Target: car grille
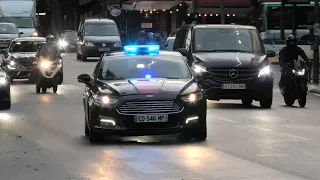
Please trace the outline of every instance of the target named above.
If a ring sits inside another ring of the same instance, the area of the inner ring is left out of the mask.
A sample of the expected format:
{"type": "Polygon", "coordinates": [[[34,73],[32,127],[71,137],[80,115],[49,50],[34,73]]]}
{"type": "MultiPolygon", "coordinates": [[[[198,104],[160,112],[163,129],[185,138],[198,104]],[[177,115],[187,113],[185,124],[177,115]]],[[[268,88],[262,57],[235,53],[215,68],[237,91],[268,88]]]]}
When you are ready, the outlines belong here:
{"type": "Polygon", "coordinates": [[[114,44],[115,43],[94,43],[95,48],[96,47],[103,48],[113,48],[114,44]],[[105,46],[102,45],[105,44],[105,46]]]}
{"type": "Polygon", "coordinates": [[[7,48],[9,46],[10,40],[0,40],[0,48],[7,48]]]}
{"type": "Polygon", "coordinates": [[[18,63],[24,67],[25,69],[30,70],[34,69],[34,67],[33,63],[35,59],[36,58],[20,58],[18,61],[18,63]]]}
{"type": "Polygon", "coordinates": [[[230,82],[228,81],[237,82],[245,82],[254,80],[258,78],[259,70],[260,69],[246,68],[211,68],[207,70],[211,73],[213,79],[223,82],[230,82]],[[235,70],[238,74],[237,77],[232,77],[230,76],[230,72],[231,70],[235,70]]]}
{"type": "Polygon", "coordinates": [[[178,113],[182,111],[183,107],[182,105],[174,101],[127,101],[119,106],[117,110],[118,110],[119,113],[124,114],[130,115],[139,114],[171,114],[178,113]]]}

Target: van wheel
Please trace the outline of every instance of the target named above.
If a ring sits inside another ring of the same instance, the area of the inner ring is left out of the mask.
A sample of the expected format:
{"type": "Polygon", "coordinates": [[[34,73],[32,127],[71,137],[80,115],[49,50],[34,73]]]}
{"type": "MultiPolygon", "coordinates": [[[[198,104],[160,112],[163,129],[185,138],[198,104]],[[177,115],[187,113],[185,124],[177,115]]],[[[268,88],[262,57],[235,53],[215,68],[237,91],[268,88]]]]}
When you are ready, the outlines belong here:
{"type": "Polygon", "coordinates": [[[42,88],[42,92],[45,93],[47,92],[47,88],[43,87],[42,88]]]}
{"type": "Polygon", "coordinates": [[[260,102],[260,106],[263,108],[271,108],[273,100],[273,90],[272,89],[268,90],[268,91],[260,102]]]}
{"type": "Polygon", "coordinates": [[[58,87],[58,85],[54,85],[53,88],[53,92],[56,93],[57,93],[58,87]]]}

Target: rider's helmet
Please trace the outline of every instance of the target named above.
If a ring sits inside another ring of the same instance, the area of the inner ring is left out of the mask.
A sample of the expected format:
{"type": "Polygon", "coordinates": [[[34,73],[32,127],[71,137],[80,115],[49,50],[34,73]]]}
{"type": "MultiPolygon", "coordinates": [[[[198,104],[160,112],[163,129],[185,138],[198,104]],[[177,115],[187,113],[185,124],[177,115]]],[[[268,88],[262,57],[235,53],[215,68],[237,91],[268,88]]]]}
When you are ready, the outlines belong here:
{"type": "Polygon", "coordinates": [[[53,35],[48,35],[46,38],[46,43],[50,44],[54,43],[55,39],[53,35]]]}
{"type": "Polygon", "coordinates": [[[286,44],[289,46],[296,46],[297,44],[297,40],[295,36],[293,35],[289,35],[286,40],[286,44]]]}

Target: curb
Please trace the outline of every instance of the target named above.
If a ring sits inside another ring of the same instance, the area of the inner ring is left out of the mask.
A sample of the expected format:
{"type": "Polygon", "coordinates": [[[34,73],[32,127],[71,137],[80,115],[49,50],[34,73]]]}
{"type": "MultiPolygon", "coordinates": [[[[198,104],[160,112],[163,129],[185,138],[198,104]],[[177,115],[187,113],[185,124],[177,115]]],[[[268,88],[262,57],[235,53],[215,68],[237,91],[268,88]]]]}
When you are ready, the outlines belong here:
{"type": "Polygon", "coordinates": [[[308,85],[309,87],[309,91],[307,92],[318,94],[320,94],[320,86],[314,85],[308,85]]]}

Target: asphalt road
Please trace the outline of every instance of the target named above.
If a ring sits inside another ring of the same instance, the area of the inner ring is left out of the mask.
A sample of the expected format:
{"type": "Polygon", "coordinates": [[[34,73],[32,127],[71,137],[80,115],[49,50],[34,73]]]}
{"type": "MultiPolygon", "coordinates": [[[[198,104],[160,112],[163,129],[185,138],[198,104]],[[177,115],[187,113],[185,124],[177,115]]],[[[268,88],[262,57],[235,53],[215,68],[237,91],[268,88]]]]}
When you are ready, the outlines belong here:
{"type": "Polygon", "coordinates": [[[79,73],[92,72],[95,62],[81,62],[75,59],[75,54],[66,54],[64,59],[65,84],[59,87],[58,94],[40,94],[35,94],[35,86],[21,82],[16,82],[12,87],[12,109],[7,111],[0,111],[0,180],[40,180],[87,179],[100,180],[104,179],[117,180],[135,179],[148,180],[187,180],[191,179],[226,180],[277,180],[320,179],[320,138],[319,133],[320,120],[319,116],[320,108],[320,97],[309,94],[306,108],[285,107],[280,91],[275,88],[273,109],[268,110],[260,109],[257,105],[250,108],[243,108],[239,101],[208,102],[208,139],[204,142],[179,142],[175,136],[143,137],[111,138],[100,144],[92,145],[84,135],[84,116],[81,97],[85,85],[77,83],[76,77],[79,73]]]}

